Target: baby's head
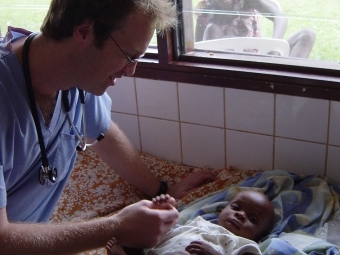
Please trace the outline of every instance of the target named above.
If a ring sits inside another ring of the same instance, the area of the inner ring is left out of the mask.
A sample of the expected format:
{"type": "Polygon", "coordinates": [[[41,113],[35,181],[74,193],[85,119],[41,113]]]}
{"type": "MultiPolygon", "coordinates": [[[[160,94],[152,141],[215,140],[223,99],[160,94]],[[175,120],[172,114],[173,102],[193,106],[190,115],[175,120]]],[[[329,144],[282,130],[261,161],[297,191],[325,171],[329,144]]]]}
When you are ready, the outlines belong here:
{"type": "Polygon", "coordinates": [[[223,210],[220,214],[218,220],[218,224],[238,236],[253,240],[258,241],[269,233],[273,226],[274,220],[274,210],[272,205],[267,196],[259,192],[252,190],[246,190],[240,192],[234,196],[227,206],[223,210]]]}

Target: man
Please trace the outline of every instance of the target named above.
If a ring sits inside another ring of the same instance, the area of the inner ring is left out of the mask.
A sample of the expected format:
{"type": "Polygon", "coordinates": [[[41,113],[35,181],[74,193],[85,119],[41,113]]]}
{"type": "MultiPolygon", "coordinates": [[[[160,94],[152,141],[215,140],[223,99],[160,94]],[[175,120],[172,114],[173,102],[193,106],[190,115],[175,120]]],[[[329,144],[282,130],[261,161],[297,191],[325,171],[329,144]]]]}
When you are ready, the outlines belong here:
{"type": "MultiPolygon", "coordinates": [[[[195,39],[197,41],[217,39],[228,37],[262,37],[259,24],[259,14],[261,14],[268,19],[273,22],[274,27],[273,28],[272,38],[281,39],[284,37],[287,27],[287,19],[281,9],[279,3],[275,0],[202,0],[197,4],[197,9],[204,9],[212,13],[209,14],[204,13],[200,14],[197,14],[197,21],[195,39]]],[[[315,42],[315,33],[309,29],[302,29],[287,39],[290,47],[290,57],[307,58],[309,55],[315,42]]]]}
{"type": "Polygon", "coordinates": [[[47,15],[41,28],[42,33],[34,36],[26,30],[10,28],[8,33],[0,45],[0,107],[1,111],[0,168],[0,254],[71,254],[103,246],[113,236],[123,245],[130,247],[150,247],[156,244],[162,234],[174,225],[179,213],[171,206],[155,207],[151,201],[141,201],[125,208],[114,216],[82,223],[57,225],[41,224],[33,224],[39,222],[47,222],[70,175],[76,156],[76,148],[78,144],[82,150],[101,133],[105,135],[104,139],[92,147],[115,171],[149,197],[167,192],[176,198],[180,198],[201,184],[214,178],[211,173],[199,172],[188,177],[178,184],[168,189],[166,184],[158,181],[142,163],[138,155],[124,135],[110,119],[110,110],[111,102],[105,92],[108,86],[113,86],[117,79],[124,75],[133,76],[137,61],[145,52],[155,29],[161,32],[175,25],[176,19],[175,7],[167,0],[93,0],[83,1],[53,0],[47,15]],[[82,124],[82,105],[80,99],[82,92],[77,89],[85,91],[86,122],[82,124]],[[89,139],[79,143],[78,132],[87,132],[89,139]]]}

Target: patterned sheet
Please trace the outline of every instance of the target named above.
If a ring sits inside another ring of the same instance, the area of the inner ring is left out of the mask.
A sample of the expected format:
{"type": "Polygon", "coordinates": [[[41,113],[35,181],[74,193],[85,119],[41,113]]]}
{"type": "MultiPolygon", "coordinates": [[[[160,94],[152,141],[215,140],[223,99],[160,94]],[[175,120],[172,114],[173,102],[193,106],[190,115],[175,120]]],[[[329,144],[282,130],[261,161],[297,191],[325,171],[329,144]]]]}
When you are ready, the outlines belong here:
{"type": "MultiPolygon", "coordinates": [[[[339,206],[340,187],[330,185],[325,180],[312,176],[304,176],[291,174],[284,171],[277,171],[261,172],[256,170],[240,171],[233,170],[230,166],[224,169],[214,170],[218,177],[214,182],[205,185],[176,202],[181,213],[180,222],[184,223],[192,217],[199,215],[213,222],[217,217],[216,211],[224,207],[232,196],[240,189],[253,188],[266,193],[271,199],[274,205],[276,214],[276,223],[275,228],[271,236],[260,245],[265,254],[305,254],[314,255],[317,248],[322,252],[318,254],[340,255],[336,247],[320,239],[313,243],[309,242],[304,251],[301,247],[296,248],[282,237],[282,233],[293,231],[300,235],[293,238],[300,243],[305,240],[306,235],[312,233],[324,223],[339,206]]],[[[142,194],[124,181],[91,150],[79,154],[74,170],[55,211],[50,219],[53,223],[85,220],[110,215],[130,204],[144,198],[142,194]]],[[[200,168],[182,165],[141,153],[141,159],[159,179],[163,179],[172,185],[192,172],[200,170],[200,168]]],[[[97,255],[106,254],[105,248],[83,252],[81,255],[97,255]]]]}
{"type": "Polygon", "coordinates": [[[241,190],[252,188],[267,194],[273,204],[275,211],[275,226],[271,234],[260,246],[264,254],[315,254],[316,250],[320,254],[340,254],[338,247],[319,239],[309,240],[308,245],[301,247],[294,247],[293,240],[299,243],[303,243],[306,237],[310,237],[339,209],[340,186],[331,185],[325,180],[316,176],[306,176],[289,173],[281,170],[276,170],[259,173],[254,177],[249,178],[237,185],[216,193],[197,200],[193,203],[181,208],[179,224],[184,224],[199,215],[210,222],[217,223],[218,212],[225,207],[233,196],[241,190]],[[284,233],[296,233],[289,244],[287,236],[284,238],[284,233]]]}
{"type": "MultiPolygon", "coordinates": [[[[53,223],[81,221],[98,217],[103,217],[114,213],[126,206],[145,198],[140,192],[127,183],[120,177],[95,154],[90,148],[83,152],[79,153],[75,167],[56,208],[50,220],[53,223]]],[[[182,199],[177,201],[177,206],[184,206],[197,199],[207,194],[211,194],[218,191],[238,183],[246,178],[260,172],[256,170],[237,171],[229,167],[224,169],[214,170],[218,178],[213,182],[205,185],[191,193],[182,199]]],[[[142,153],[140,155],[142,160],[158,178],[164,180],[170,185],[172,185],[193,172],[200,170],[200,168],[187,166],[181,164],[168,161],[142,153]]],[[[88,255],[95,255],[106,254],[105,249],[99,249],[97,250],[89,251],[81,254],[88,255]]]]}

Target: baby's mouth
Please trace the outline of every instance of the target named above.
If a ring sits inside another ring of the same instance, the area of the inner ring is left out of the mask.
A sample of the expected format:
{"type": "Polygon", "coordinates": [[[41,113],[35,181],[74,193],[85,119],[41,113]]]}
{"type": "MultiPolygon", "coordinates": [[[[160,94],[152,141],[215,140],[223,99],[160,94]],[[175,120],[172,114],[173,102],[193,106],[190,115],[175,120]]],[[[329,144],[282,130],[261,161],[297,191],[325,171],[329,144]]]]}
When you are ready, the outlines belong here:
{"type": "Polygon", "coordinates": [[[237,220],[233,219],[227,221],[233,226],[238,229],[240,229],[240,224],[237,220]]]}

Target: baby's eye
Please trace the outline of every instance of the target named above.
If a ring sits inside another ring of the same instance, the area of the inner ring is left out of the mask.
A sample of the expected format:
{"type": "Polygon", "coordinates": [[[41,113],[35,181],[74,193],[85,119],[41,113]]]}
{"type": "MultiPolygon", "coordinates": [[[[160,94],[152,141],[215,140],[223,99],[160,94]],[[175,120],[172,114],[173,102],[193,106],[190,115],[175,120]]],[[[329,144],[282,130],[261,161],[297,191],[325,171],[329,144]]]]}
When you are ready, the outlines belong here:
{"type": "Polygon", "coordinates": [[[230,208],[234,210],[238,210],[239,208],[240,207],[236,204],[232,204],[231,203],[230,208]]]}
{"type": "Polygon", "coordinates": [[[258,225],[258,219],[254,216],[250,216],[249,218],[250,222],[254,224],[254,225],[258,225]]]}

